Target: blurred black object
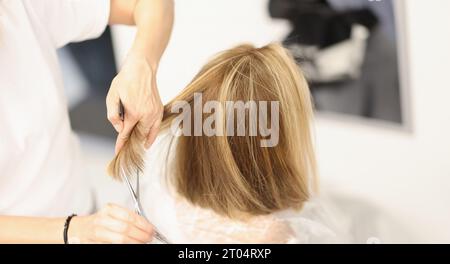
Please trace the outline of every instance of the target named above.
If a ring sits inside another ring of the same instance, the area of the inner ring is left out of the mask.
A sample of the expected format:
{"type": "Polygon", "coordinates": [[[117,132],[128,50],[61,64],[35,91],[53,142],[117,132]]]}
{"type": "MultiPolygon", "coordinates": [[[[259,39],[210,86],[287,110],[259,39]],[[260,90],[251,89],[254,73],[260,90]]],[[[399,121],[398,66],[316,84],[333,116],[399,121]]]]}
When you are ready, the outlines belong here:
{"type": "Polygon", "coordinates": [[[293,27],[292,31],[286,40],[287,44],[294,42],[306,45],[313,45],[321,48],[325,48],[335,44],[346,40],[350,38],[353,24],[357,24],[362,25],[371,31],[378,23],[378,19],[372,11],[366,8],[347,10],[344,11],[336,10],[325,0],[271,0],[269,4],[269,12],[272,17],[286,19],[292,23],[293,27]]]}
{"type": "MultiPolygon", "coordinates": [[[[306,69],[313,69],[312,73],[321,71],[316,64],[315,59],[326,49],[329,55],[330,47],[335,47],[351,38],[353,25],[363,25],[369,33],[363,53],[363,62],[357,66],[360,70],[360,74],[344,76],[339,80],[333,80],[308,78],[317,109],[331,112],[335,112],[378,119],[402,124],[401,99],[396,37],[389,36],[389,32],[385,28],[395,28],[392,1],[388,0],[376,3],[352,0],[285,0],[269,0],[269,13],[274,18],[289,20],[293,29],[283,42],[291,50],[298,61],[306,69]],[[340,3],[339,9],[336,3],[340,3]]],[[[362,50],[355,50],[356,54],[362,50]]],[[[343,56],[334,56],[339,59],[343,56]]]]}
{"type": "Polygon", "coordinates": [[[117,72],[110,28],[108,27],[102,35],[98,39],[90,40],[79,43],[72,43],[67,46],[69,50],[90,86],[92,92],[99,96],[106,96],[108,90],[111,82],[117,72]]]}
{"type": "Polygon", "coordinates": [[[89,86],[89,95],[80,103],[75,106],[70,112],[70,117],[72,126],[75,130],[96,135],[110,138],[114,138],[116,134],[106,117],[107,117],[105,101],[110,85],[117,72],[110,28],[108,27],[105,31],[99,38],[78,43],[71,43],[66,47],[69,51],[89,86]]]}

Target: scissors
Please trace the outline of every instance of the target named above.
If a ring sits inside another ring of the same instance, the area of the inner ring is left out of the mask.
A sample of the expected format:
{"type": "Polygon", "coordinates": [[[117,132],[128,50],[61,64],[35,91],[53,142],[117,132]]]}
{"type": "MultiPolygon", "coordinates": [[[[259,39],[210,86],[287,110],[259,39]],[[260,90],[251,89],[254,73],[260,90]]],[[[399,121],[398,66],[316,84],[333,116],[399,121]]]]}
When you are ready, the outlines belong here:
{"type": "MultiPolygon", "coordinates": [[[[122,169],[122,177],[126,184],[130,194],[133,200],[135,212],[146,219],[149,223],[151,223],[145,215],[144,211],[142,208],[139,198],[139,172],[137,172],[136,179],[136,192],[133,188],[129,178],[124,172],[122,169]]],[[[164,236],[159,231],[154,225],[153,228],[155,233],[154,238],[164,244],[170,244],[169,240],[164,236]]]]}
{"type": "MultiPolygon", "coordinates": [[[[140,197],[139,192],[140,188],[139,187],[139,170],[137,170],[136,177],[136,192],[133,187],[129,178],[123,169],[121,169],[122,178],[126,184],[130,194],[133,200],[135,212],[139,215],[143,217],[150,223],[151,223],[145,215],[144,211],[142,208],[139,197],[140,197]]],[[[153,224],[153,229],[155,234],[154,238],[164,244],[171,244],[167,238],[159,232],[159,231],[153,224]]],[[[122,102],[120,102],[120,109],[119,114],[122,120],[123,120],[124,116],[124,108],[122,102]]]]}

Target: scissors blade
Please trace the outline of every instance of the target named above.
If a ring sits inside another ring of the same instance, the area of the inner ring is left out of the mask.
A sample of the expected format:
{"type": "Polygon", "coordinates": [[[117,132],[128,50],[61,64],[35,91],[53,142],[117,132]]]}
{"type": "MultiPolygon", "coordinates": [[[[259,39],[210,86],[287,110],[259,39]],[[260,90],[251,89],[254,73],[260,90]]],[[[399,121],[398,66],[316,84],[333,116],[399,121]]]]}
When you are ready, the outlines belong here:
{"type": "Polygon", "coordinates": [[[133,188],[132,187],[131,183],[128,177],[128,176],[125,175],[124,171],[122,171],[122,177],[125,181],[130,194],[132,198],[136,209],[137,209],[138,202],[136,194],[133,188]]]}
{"type": "MultiPolygon", "coordinates": [[[[136,213],[137,213],[143,217],[150,223],[151,223],[145,215],[139,200],[139,196],[137,196],[135,190],[134,190],[128,177],[124,172],[122,169],[122,177],[125,181],[128,189],[133,200],[136,213]]],[[[170,244],[169,240],[159,232],[159,230],[152,224],[155,233],[154,237],[161,242],[166,244],[170,244]]],[[[139,185],[137,187],[139,190],[139,185]]]]}
{"type": "MultiPolygon", "coordinates": [[[[128,189],[133,200],[136,213],[137,213],[142,216],[150,223],[151,223],[145,215],[139,200],[139,194],[140,190],[139,185],[139,171],[137,171],[136,188],[136,192],[135,192],[129,179],[122,167],[122,177],[125,181],[128,189]]],[[[155,238],[163,243],[170,244],[169,240],[164,237],[153,224],[152,224],[155,234],[155,238]]],[[[119,112],[120,118],[123,122],[125,118],[125,109],[123,104],[121,100],[119,102],[119,112]]]]}

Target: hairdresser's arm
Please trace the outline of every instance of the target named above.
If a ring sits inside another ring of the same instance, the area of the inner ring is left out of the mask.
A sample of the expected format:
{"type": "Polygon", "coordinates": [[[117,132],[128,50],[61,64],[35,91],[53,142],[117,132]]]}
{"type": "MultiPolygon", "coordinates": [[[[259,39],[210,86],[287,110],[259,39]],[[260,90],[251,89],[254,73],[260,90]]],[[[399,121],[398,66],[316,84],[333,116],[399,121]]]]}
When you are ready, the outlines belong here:
{"type": "MultiPolygon", "coordinates": [[[[68,233],[69,241],[77,243],[145,243],[152,241],[153,232],[153,228],[145,219],[138,215],[125,209],[115,205],[109,205],[98,213],[88,216],[77,216],[73,218],[70,224],[68,233]]],[[[0,243],[39,243],[56,244],[64,242],[63,237],[64,226],[66,218],[48,218],[28,217],[6,216],[0,216],[0,243]]]]}
{"type": "Polygon", "coordinates": [[[173,0],[111,0],[110,24],[125,24],[137,26],[137,32],[134,41],[120,72],[113,81],[107,97],[108,119],[119,133],[116,145],[116,152],[121,148],[129,136],[132,129],[139,122],[144,131],[146,137],[145,144],[146,148],[150,147],[157,135],[162,117],[163,107],[157,87],[156,76],[160,59],[168,43],[173,26],[174,8],[173,0]],[[123,103],[125,110],[124,123],[119,117],[119,100],[123,103]]]}
{"type": "Polygon", "coordinates": [[[63,243],[63,230],[65,219],[59,218],[38,218],[26,217],[4,216],[0,216],[0,243],[63,243]]]}

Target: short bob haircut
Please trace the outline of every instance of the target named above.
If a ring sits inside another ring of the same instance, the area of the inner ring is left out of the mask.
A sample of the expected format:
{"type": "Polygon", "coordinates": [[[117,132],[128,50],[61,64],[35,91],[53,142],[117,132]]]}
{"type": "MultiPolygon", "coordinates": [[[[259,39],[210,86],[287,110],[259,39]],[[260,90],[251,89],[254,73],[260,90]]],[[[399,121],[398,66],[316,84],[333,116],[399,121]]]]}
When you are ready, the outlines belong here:
{"type": "MultiPolygon", "coordinates": [[[[162,131],[167,131],[178,114],[172,113],[172,106],[180,101],[186,101],[194,110],[194,93],[202,93],[203,103],[212,100],[220,102],[234,101],[279,101],[279,143],[272,147],[260,147],[261,136],[250,136],[248,132],[243,136],[227,135],[227,130],[222,133],[226,136],[186,136],[174,137],[171,146],[171,159],[167,160],[168,168],[168,176],[178,194],[194,205],[210,209],[221,215],[230,217],[266,215],[285,209],[301,209],[315,188],[316,170],[316,161],[312,142],[311,123],[313,116],[313,108],[309,89],[303,74],[288,51],[278,44],[272,44],[259,48],[249,45],[241,45],[218,54],[203,67],[190,84],[175,98],[165,106],[162,131]]],[[[118,178],[122,167],[127,172],[143,168],[143,138],[137,127],[123,148],[110,165],[110,173],[118,178]]],[[[209,115],[203,114],[203,121],[209,115]]]]}

